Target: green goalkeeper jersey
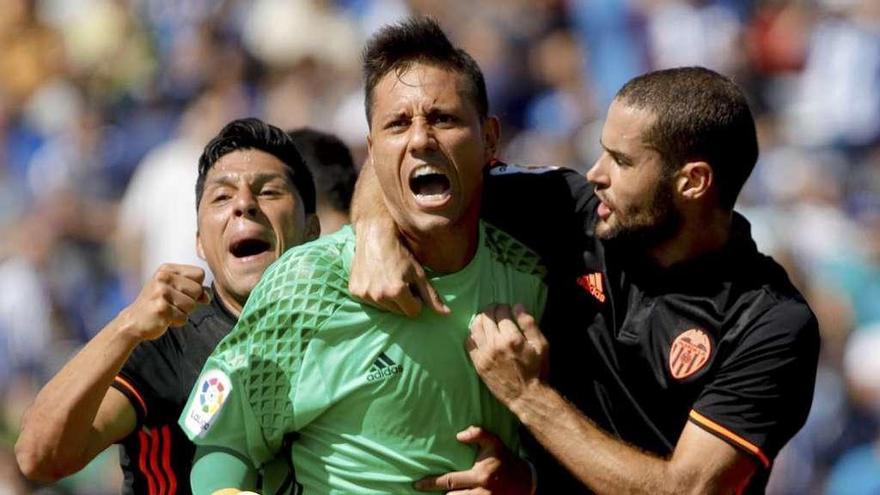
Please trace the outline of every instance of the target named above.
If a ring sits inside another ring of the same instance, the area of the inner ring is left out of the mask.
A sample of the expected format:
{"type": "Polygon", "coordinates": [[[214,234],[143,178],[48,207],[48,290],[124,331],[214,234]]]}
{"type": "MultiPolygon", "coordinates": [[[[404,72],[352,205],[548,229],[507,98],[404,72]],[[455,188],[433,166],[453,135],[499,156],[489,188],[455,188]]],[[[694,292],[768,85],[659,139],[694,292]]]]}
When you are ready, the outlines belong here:
{"type": "Polygon", "coordinates": [[[475,460],[475,448],[456,441],[455,434],[471,425],[480,425],[498,435],[511,450],[518,451],[518,423],[480,381],[463,347],[472,317],[490,303],[522,303],[527,310],[540,317],[546,297],[543,268],[535,254],[496,227],[481,222],[479,247],[470,263],[457,273],[429,277],[453,313],[444,317],[425,310],[415,319],[380,311],[351,298],[347,286],[355,240],[350,228],[288,251],[268,269],[254,289],[234,330],[220,343],[207,362],[180,419],[181,427],[200,448],[192,478],[194,493],[209,493],[220,488],[251,488],[253,473],[278,456],[291,456],[296,480],[306,494],[343,493],[416,493],[411,483],[427,475],[470,468],[475,460]],[[292,433],[296,435],[289,452],[281,452],[284,437],[292,433]]]}

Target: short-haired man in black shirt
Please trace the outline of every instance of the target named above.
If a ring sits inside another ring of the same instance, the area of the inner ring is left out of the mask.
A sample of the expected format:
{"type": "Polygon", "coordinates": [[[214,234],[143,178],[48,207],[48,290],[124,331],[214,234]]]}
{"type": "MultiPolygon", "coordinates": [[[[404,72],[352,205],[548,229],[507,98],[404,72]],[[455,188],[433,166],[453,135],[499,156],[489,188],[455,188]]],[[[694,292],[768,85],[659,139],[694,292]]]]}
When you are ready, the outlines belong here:
{"type": "MultiPolygon", "coordinates": [[[[544,493],[707,493],[762,492],[775,454],[802,427],[811,404],[819,346],[817,320],[780,266],[757,251],[745,219],[733,211],[734,201],[758,158],[754,121],[742,92],[728,79],[704,68],[680,68],[649,73],[629,81],[612,101],[601,137],[603,153],[584,179],[571,171],[521,168],[496,163],[486,182],[483,217],[527,243],[544,257],[550,271],[550,297],[543,326],[547,341],[530,315],[501,306],[489,308],[474,320],[466,347],[479,374],[496,396],[512,410],[553,458],[539,458],[539,488],[544,493]],[[548,352],[547,339],[553,347],[549,379],[542,375],[548,352]]],[[[361,296],[417,313],[421,303],[411,291],[394,289],[395,278],[399,287],[415,286],[423,300],[442,313],[432,289],[421,278],[422,271],[404,256],[380,264],[378,260],[400,252],[383,216],[356,215],[363,264],[352,275],[352,288],[361,296]]],[[[432,481],[435,489],[468,488],[473,472],[445,474],[432,481]]]]}
{"type": "Polygon", "coordinates": [[[218,342],[232,329],[247,299],[265,269],[287,249],[318,237],[319,226],[315,211],[315,187],[313,178],[288,134],[255,118],[231,121],[207,145],[199,161],[196,197],[198,219],[197,250],[214,274],[213,297],[202,286],[204,271],[195,266],[168,264],[161,266],[133,303],[99,332],[41,391],[24,418],[16,450],[19,466],[27,477],[37,481],[52,481],[76,472],[112,443],[120,443],[124,483],[122,493],[190,494],[189,473],[195,449],[176,422],[205,361],[218,342]]]}

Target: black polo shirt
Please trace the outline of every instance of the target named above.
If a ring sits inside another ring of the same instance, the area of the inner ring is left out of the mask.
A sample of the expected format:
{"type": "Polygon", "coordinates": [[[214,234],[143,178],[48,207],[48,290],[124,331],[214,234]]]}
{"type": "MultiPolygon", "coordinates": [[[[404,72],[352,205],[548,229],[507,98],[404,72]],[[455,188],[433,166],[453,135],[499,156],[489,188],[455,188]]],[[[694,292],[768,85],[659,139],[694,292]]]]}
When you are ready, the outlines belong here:
{"type": "MultiPolygon", "coordinates": [[[[488,174],[484,205],[484,218],[524,241],[543,256],[549,269],[550,294],[542,327],[550,343],[552,385],[604,430],[632,445],[661,456],[669,456],[688,420],[752,457],[760,468],[748,491],[762,493],[775,455],[805,422],[812,400],[819,346],[817,320],[779,264],[758,252],[750,234],[747,220],[735,213],[732,237],[722,250],[664,269],[652,265],[635,246],[622,246],[593,237],[598,201],[590,184],[580,175],[567,169],[518,171],[516,167],[498,163],[488,174]]],[[[557,463],[538,456],[541,492],[548,493],[586,493],[557,463]]]]}
{"type": "Polygon", "coordinates": [[[218,297],[213,297],[210,304],[201,306],[192,313],[184,326],[171,328],[158,339],[140,344],[133,352],[114,381],[113,387],[125,394],[136,410],[138,421],[135,431],[120,443],[120,461],[124,476],[122,494],[179,495],[191,493],[189,477],[195,448],[178,426],[178,419],[205,362],[220,340],[232,330],[237,319],[220,301],[218,297]]]}

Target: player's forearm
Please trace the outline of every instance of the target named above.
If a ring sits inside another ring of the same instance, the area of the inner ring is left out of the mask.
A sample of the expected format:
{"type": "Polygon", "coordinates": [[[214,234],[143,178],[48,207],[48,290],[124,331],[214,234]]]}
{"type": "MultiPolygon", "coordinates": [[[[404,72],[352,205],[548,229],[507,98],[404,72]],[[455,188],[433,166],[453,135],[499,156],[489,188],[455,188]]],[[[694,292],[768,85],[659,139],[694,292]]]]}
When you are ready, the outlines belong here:
{"type": "Polygon", "coordinates": [[[28,478],[38,481],[52,481],[77,471],[90,461],[92,457],[119,438],[105,438],[106,432],[96,431],[93,425],[100,406],[113,380],[139,341],[129,334],[124,311],[103,329],[43,387],[22,420],[22,430],[15,446],[17,461],[22,471],[28,478]]]}
{"type": "Polygon", "coordinates": [[[391,232],[396,232],[396,228],[392,218],[384,202],[380,184],[371,164],[368,160],[359,174],[351,204],[351,214],[352,224],[357,232],[359,226],[368,223],[380,223],[384,226],[392,226],[391,232]]]}
{"type": "Polygon", "coordinates": [[[669,461],[641,451],[609,436],[594,424],[557,392],[545,384],[537,384],[510,406],[512,410],[535,437],[564,467],[586,486],[597,493],[643,493],[653,495],[668,493],[702,493],[698,477],[677,471],[669,461]]]}

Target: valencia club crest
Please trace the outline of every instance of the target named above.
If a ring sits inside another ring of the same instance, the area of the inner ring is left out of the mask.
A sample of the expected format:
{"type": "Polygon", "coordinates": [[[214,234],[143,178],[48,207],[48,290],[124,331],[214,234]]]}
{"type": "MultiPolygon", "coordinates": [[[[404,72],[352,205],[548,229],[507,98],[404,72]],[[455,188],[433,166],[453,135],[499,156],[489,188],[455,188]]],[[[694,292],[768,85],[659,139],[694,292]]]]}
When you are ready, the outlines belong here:
{"type": "Polygon", "coordinates": [[[669,368],[672,375],[675,379],[682,380],[694,374],[704,367],[708,361],[712,351],[712,343],[705,331],[698,328],[693,328],[682,333],[676,337],[670,349],[669,356],[669,368]]]}

